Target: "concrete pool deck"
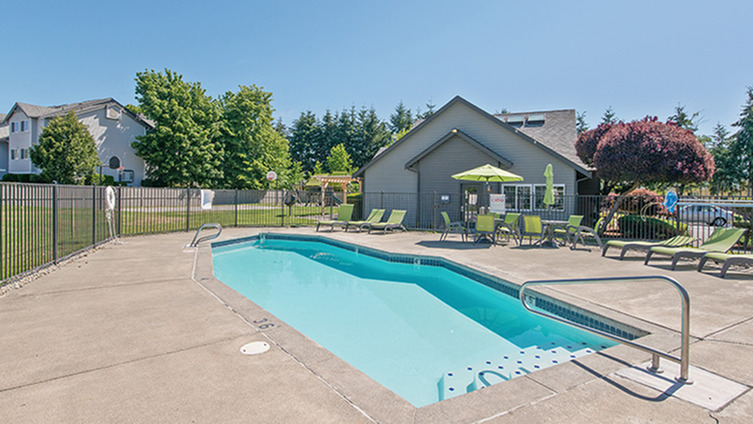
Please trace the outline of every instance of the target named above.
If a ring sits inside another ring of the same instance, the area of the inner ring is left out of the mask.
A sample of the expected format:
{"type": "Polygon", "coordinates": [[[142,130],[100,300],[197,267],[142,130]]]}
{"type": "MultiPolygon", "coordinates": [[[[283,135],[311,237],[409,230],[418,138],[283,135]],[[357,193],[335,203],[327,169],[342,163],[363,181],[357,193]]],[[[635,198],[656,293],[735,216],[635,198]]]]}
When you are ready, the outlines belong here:
{"type": "MultiPolygon", "coordinates": [[[[458,236],[440,244],[437,234],[413,232],[388,235],[316,232],[312,228],[224,229],[222,240],[269,232],[316,234],[392,252],[444,257],[519,284],[532,279],[601,277],[631,275],[667,275],[680,281],[691,295],[691,365],[745,386],[742,394],[713,411],[672,396],[624,377],[627,367],[649,360],[649,355],[621,346],[423,408],[415,408],[250,302],[234,305],[232,290],[216,285],[206,272],[207,248],[185,249],[193,234],[183,233],[127,238],[122,245],[110,243],[0,296],[0,319],[3,325],[0,347],[0,422],[287,422],[510,422],[751,422],[753,409],[753,273],[733,269],[725,280],[718,277],[720,268],[711,266],[702,275],[689,262],[670,272],[667,259],[645,267],[637,254],[623,260],[600,257],[600,252],[476,245],[460,243],[458,236]],[[239,353],[240,346],[253,341],[273,341],[271,350],[252,357],[239,353]]],[[[563,286],[547,290],[547,294],[651,332],[644,342],[678,355],[681,302],[673,288],[659,283],[563,286]]]]}

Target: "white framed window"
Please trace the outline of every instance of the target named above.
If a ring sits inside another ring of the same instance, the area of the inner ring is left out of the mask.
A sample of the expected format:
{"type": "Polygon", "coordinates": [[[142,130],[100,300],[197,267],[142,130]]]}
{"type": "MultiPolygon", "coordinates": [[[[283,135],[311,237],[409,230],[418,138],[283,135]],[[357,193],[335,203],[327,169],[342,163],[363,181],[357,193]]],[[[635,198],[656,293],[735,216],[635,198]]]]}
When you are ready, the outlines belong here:
{"type": "Polygon", "coordinates": [[[29,159],[29,148],[22,148],[24,149],[20,149],[20,159],[29,159]]]}
{"type": "Polygon", "coordinates": [[[13,133],[15,133],[17,129],[17,122],[11,122],[10,128],[10,132],[13,133]]]}
{"type": "MultiPolygon", "coordinates": [[[[554,203],[550,209],[562,211],[564,210],[564,202],[565,188],[564,184],[553,184],[554,194],[554,203]]],[[[547,206],[543,202],[546,188],[546,184],[536,184],[534,187],[534,208],[537,210],[546,210],[547,206]]]]}
{"type": "Polygon", "coordinates": [[[503,185],[503,193],[505,196],[506,209],[519,211],[524,210],[531,210],[532,202],[532,188],[530,184],[515,184],[513,185],[503,185]]]}
{"type": "Polygon", "coordinates": [[[27,131],[28,129],[28,121],[20,121],[20,131],[23,132],[27,131]]]}
{"type": "Polygon", "coordinates": [[[18,158],[18,149],[11,149],[10,152],[10,156],[11,160],[17,160],[18,158]]]}

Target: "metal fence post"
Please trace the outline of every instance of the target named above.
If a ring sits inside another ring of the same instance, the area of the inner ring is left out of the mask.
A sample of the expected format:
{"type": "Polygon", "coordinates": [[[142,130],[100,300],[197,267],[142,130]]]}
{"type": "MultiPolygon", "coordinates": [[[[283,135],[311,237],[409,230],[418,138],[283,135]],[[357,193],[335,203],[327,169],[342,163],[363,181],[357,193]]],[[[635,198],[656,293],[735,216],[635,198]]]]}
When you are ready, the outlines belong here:
{"type": "Polygon", "coordinates": [[[235,189],[234,197],[235,215],[235,220],[234,218],[235,227],[238,227],[238,189],[235,189]]]}
{"type": "Polygon", "coordinates": [[[186,230],[184,231],[188,232],[190,229],[190,187],[186,187],[186,204],[187,202],[186,211],[186,230]]]}
{"type": "Polygon", "coordinates": [[[53,218],[52,227],[53,259],[53,263],[57,264],[58,258],[58,213],[57,190],[57,185],[55,184],[52,188],[52,210],[53,218]]]}
{"type": "Polygon", "coordinates": [[[382,190],[381,192],[380,209],[384,209],[384,193],[382,190]]]}
{"type": "Polygon", "coordinates": [[[117,236],[119,237],[121,236],[122,212],[122,199],[121,201],[123,187],[119,186],[117,192],[117,214],[118,218],[117,225],[117,236]]]}
{"type": "Polygon", "coordinates": [[[281,213],[282,211],[281,218],[281,227],[284,227],[285,221],[285,195],[285,191],[284,189],[280,192],[277,193],[281,195],[280,203],[281,205],[281,213]]]}
{"type": "Polygon", "coordinates": [[[96,234],[96,185],[92,185],[92,246],[96,246],[97,241],[96,234]]]}

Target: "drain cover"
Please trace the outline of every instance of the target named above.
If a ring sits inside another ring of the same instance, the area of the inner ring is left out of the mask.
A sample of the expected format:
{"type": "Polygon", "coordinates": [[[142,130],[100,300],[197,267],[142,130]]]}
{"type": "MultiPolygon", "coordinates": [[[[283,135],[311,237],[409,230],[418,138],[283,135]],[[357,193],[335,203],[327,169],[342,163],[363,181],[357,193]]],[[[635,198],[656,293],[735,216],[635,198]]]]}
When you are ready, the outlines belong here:
{"type": "Polygon", "coordinates": [[[263,353],[269,350],[269,344],[265,342],[252,342],[245,345],[240,348],[241,353],[248,355],[254,355],[263,353]]]}

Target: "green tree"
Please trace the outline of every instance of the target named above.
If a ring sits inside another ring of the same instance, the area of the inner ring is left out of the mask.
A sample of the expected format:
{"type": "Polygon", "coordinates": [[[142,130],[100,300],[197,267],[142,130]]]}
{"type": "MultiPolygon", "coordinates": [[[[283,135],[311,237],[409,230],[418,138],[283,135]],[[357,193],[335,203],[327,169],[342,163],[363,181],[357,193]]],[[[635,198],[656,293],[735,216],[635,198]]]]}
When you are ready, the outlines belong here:
{"type": "Polygon", "coordinates": [[[730,141],[729,132],[721,123],[717,123],[713,131],[713,135],[708,137],[709,141],[707,148],[714,158],[716,166],[716,171],[711,181],[711,190],[715,193],[721,193],[732,190],[739,182],[740,174],[729,146],[730,141]]]}
{"type": "Polygon", "coordinates": [[[289,169],[291,165],[288,142],[273,126],[271,99],[273,94],[253,85],[249,86],[240,86],[238,92],[227,92],[219,99],[222,112],[222,137],[224,156],[222,167],[224,179],[223,188],[252,189],[260,189],[270,187],[265,175],[271,170],[276,172],[280,183],[287,186],[294,182],[289,181],[289,169]]]}
{"type": "Polygon", "coordinates": [[[421,112],[420,107],[417,111],[416,114],[416,118],[419,119],[426,119],[434,114],[436,110],[436,105],[430,100],[425,105],[427,109],[426,112],[421,112]]]}
{"type": "Polygon", "coordinates": [[[147,166],[147,177],[156,184],[162,186],[199,186],[212,187],[222,181],[221,162],[223,158],[222,146],[219,141],[220,129],[220,108],[212,98],[206,95],[204,90],[198,82],[191,83],[184,81],[182,76],[165,68],[164,73],[148,70],[136,73],[136,96],[139,108],[151,120],[155,123],[155,129],[142,136],[138,136],[132,145],[137,155],[143,159],[147,166]]]}
{"type": "Polygon", "coordinates": [[[611,105],[606,110],[602,116],[602,119],[601,123],[603,124],[607,124],[609,125],[617,123],[619,121],[611,105]]]}
{"type": "Polygon", "coordinates": [[[577,113],[576,116],[576,124],[577,134],[579,135],[589,130],[589,126],[585,119],[586,115],[586,111],[582,111],[584,112],[577,113]]]}
{"type": "Polygon", "coordinates": [[[396,107],[394,113],[390,115],[390,130],[393,134],[398,133],[406,129],[406,128],[410,128],[413,122],[413,118],[412,113],[410,109],[406,108],[401,100],[396,107]]]}
{"type": "Polygon", "coordinates": [[[740,129],[734,135],[730,147],[731,153],[737,165],[740,180],[747,182],[748,190],[748,196],[753,195],[753,87],[747,87],[747,100],[742,109],[739,120],[732,124],[732,125],[740,129]]]}
{"type": "Polygon", "coordinates": [[[343,173],[349,176],[353,171],[352,160],[342,143],[335,146],[331,149],[329,157],[327,159],[327,165],[330,173],[343,173]]]}
{"type": "Polygon", "coordinates": [[[381,148],[390,144],[391,139],[391,135],[386,123],[379,118],[374,108],[367,109],[363,107],[358,114],[356,126],[356,140],[358,144],[358,148],[354,148],[350,150],[354,166],[360,168],[372,159],[381,148]]]}
{"type": "Polygon", "coordinates": [[[698,130],[698,126],[703,118],[700,116],[700,112],[696,112],[689,114],[685,111],[685,107],[679,104],[675,108],[675,113],[668,118],[668,122],[674,123],[681,128],[686,129],[695,134],[698,130]]]}
{"type": "Polygon", "coordinates": [[[309,110],[301,113],[298,119],[294,121],[291,129],[290,142],[290,154],[293,160],[300,162],[304,172],[312,172],[318,160],[323,160],[324,158],[318,156],[318,149],[314,148],[321,142],[322,134],[322,128],[315,114],[309,110]]]}
{"type": "Polygon", "coordinates": [[[30,148],[30,157],[34,165],[42,170],[41,177],[49,181],[56,181],[61,184],[84,184],[85,179],[93,174],[96,167],[100,165],[96,150],[96,143],[84,124],[80,122],[73,111],[69,111],[67,115],[53,119],[49,123],[43,130],[39,138],[39,144],[30,148]]]}

